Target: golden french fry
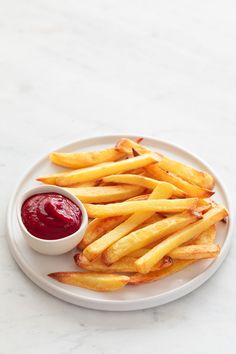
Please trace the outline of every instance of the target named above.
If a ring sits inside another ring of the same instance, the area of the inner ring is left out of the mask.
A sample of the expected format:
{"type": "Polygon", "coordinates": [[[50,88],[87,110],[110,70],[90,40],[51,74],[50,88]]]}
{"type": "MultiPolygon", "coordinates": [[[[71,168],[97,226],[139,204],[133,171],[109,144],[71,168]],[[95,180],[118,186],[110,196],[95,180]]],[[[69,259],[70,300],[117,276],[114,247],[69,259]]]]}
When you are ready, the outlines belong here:
{"type": "Polygon", "coordinates": [[[216,235],[216,227],[217,226],[213,225],[211,227],[204,231],[198,236],[189,241],[189,244],[193,245],[197,245],[212,244],[214,243],[216,235]]]}
{"type": "MultiPolygon", "coordinates": [[[[185,243],[181,247],[177,247],[173,252],[184,246],[195,245],[200,245],[198,246],[207,245],[211,245],[214,243],[216,235],[216,229],[215,225],[213,225],[208,229],[204,231],[198,236],[185,243]]],[[[143,248],[141,248],[127,255],[130,257],[137,258],[141,257],[156,245],[152,243],[143,248]]],[[[169,254],[169,256],[173,257],[173,254],[169,254]]],[[[161,242],[160,241],[156,243],[156,244],[161,242]]],[[[191,250],[191,249],[192,248],[188,249],[191,250]]]]}
{"type": "MultiPolygon", "coordinates": [[[[199,186],[205,189],[212,189],[214,186],[214,179],[209,173],[197,170],[189,166],[171,159],[159,153],[157,153],[160,159],[158,165],[161,169],[167,171],[165,172],[170,172],[178,176],[188,182],[199,186]]],[[[117,145],[117,149],[129,155],[133,148],[140,154],[150,153],[149,149],[129,139],[121,139],[117,145]]]]}
{"type": "MultiPolygon", "coordinates": [[[[190,246],[194,245],[198,246],[206,245],[208,246],[213,244],[215,240],[216,234],[216,229],[215,225],[213,225],[208,229],[204,231],[198,236],[189,241],[184,243],[183,246],[177,247],[173,252],[177,251],[178,250],[184,246],[190,246]]],[[[141,248],[127,255],[130,257],[137,258],[140,258],[158,243],[162,242],[160,241],[155,244],[154,243],[150,244],[143,248],[141,248]]],[[[172,253],[168,255],[172,257],[173,258],[175,258],[172,253]]],[[[191,247],[190,249],[186,249],[187,252],[191,251],[191,247]]],[[[201,248],[198,250],[201,251],[201,248]]]]}
{"type": "MultiPolygon", "coordinates": [[[[141,155],[151,152],[149,151],[151,150],[144,146],[139,144],[139,143],[127,138],[123,138],[119,140],[116,145],[117,150],[118,150],[128,155],[133,155],[133,153],[134,151],[141,155]]],[[[162,156],[160,156],[160,161],[162,158],[162,156]]]]}
{"type": "MultiPolygon", "coordinates": [[[[56,181],[57,177],[65,176],[66,175],[70,173],[67,169],[66,171],[44,176],[38,177],[36,180],[41,182],[45,184],[49,184],[56,185],[56,181]]],[[[93,186],[97,185],[97,180],[95,179],[96,180],[91,180],[79,183],[75,183],[71,186],[74,187],[80,187],[93,186]]],[[[108,163],[104,162],[106,163],[102,163],[98,166],[102,167],[107,166],[108,163]]]]}
{"type": "MultiPolygon", "coordinates": [[[[127,273],[136,272],[136,269],[134,263],[136,259],[137,258],[129,257],[123,257],[122,259],[115,263],[110,266],[105,265],[102,261],[100,257],[95,260],[96,261],[91,262],[82,254],[76,254],[74,257],[75,263],[81,268],[90,271],[110,273],[119,272],[127,273]]],[[[172,264],[172,260],[170,257],[166,257],[154,266],[153,270],[156,270],[165,268],[171,265],[172,264]]]]}
{"type": "Polygon", "coordinates": [[[161,259],[166,255],[179,246],[184,243],[190,240],[195,236],[201,233],[217,222],[225,218],[228,214],[227,210],[222,206],[219,205],[204,214],[202,219],[193,224],[188,226],[182,230],[178,231],[161,242],[140,258],[135,262],[137,269],[140,273],[148,273],[153,266],[161,259]]]}
{"type": "Polygon", "coordinates": [[[113,148],[108,148],[103,150],[90,152],[81,152],[69,153],[53,152],[49,155],[49,159],[54,163],[61,166],[70,168],[75,169],[83,168],[95,165],[106,162],[113,162],[119,160],[126,155],[117,149],[113,148]]]}
{"type": "Polygon", "coordinates": [[[157,241],[177,231],[193,222],[198,218],[191,213],[186,212],[184,213],[175,215],[171,217],[161,220],[142,229],[132,232],[115,243],[104,252],[102,256],[105,263],[109,265],[115,262],[134,251],[144,247],[152,242],[157,241]]]}
{"type": "MultiPolygon", "coordinates": [[[[146,253],[152,248],[155,246],[150,247],[152,246],[147,245],[147,246],[141,248],[131,252],[131,253],[128,254],[128,256],[133,258],[137,259],[141,257],[146,253]]],[[[136,270],[137,272],[137,269],[136,270]]]]}
{"type": "Polygon", "coordinates": [[[138,225],[136,229],[134,229],[134,230],[143,228],[154,223],[163,219],[163,218],[160,214],[154,213],[152,216],[145,220],[142,224],[138,225]]]}
{"type": "Polygon", "coordinates": [[[101,186],[87,187],[65,188],[68,191],[73,194],[83,202],[86,203],[106,203],[125,200],[132,197],[139,195],[143,192],[143,188],[138,186],[124,185],[118,185],[114,186],[101,186]]]}
{"type": "Polygon", "coordinates": [[[131,275],[128,284],[135,285],[151,282],[164,278],[173,274],[179,271],[180,271],[195,262],[192,260],[188,261],[184,260],[175,260],[172,265],[164,269],[159,270],[155,271],[152,271],[146,274],[142,274],[138,273],[131,275]]]}
{"type": "Polygon", "coordinates": [[[159,164],[159,167],[164,170],[175,174],[190,183],[193,184],[197,185],[202,188],[211,190],[214,186],[215,182],[214,183],[214,179],[209,173],[202,171],[197,170],[191,167],[180,162],[175,161],[170,159],[166,157],[163,157],[159,164]]]}
{"type": "Polygon", "coordinates": [[[148,211],[165,213],[166,212],[170,212],[174,213],[177,212],[181,212],[185,210],[189,210],[194,209],[197,203],[198,199],[196,198],[187,198],[185,199],[180,199],[166,200],[168,199],[152,200],[130,201],[119,203],[114,203],[103,205],[84,204],[85,207],[88,213],[89,217],[96,218],[94,217],[102,218],[110,216],[122,215],[126,215],[131,214],[137,212],[144,212],[148,211]]]}
{"type": "Polygon", "coordinates": [[[66,172],[59,172],[61,173],[57,173],[53,174],[40,177],[37,178],[37,181],[39,181],[45,184],[49,184],[54,185],[56,184],[56,178],[60,176],[64,176],[66,172]]]}
{"type": "Polygon", "coordinates": [[[204,259],[211,258],[215,258],[220,252],[220,246],[217,244],[206,244],[202,245],[193,245],[178,247],[168,254],[172,259],[193,260],[204,259]]]}
{"type": "Polygon", "coordinates": [[[157,156],[154,154],[148,154],[128,159],[116,162],[109,162],[105,164],[101,165],[97,165],[85,168],[72,171],[60,176],[56,178],[56,184],[60,186],[69,186],[78,183],[84,182],[101,178],[111,174],[121,173],[132,169],[142,167],[157,161],[157,156]]]}
{"type": "Polygon", "coordinates": [[[48,276],[58,281],[66,284],[80,287],[85,288],[92,290],[104,292],[113,291],[123,288],[129,281],[129,277],[124,275],[113,274],[109,274],[84,272],[85,273],[79,272],[57,272],[55,273],[48,274],[48,276]]]}
{"type": "Polygon", "coordinates": [[[78,245],[77,248],[81,250],[82,250],[107,232],[114,228],[125,220],[126,220],[128,216],[115,216],[117,217],[101,218],[92,220],[88,225],[82,240],[81,241],[78,245]]]}
{"type": "Polygon", "coordinates": [[[127,200],[128,201],[136,201],[145,200],[149,199],[150,195],[151,194],[144,194],[142,195],[138,195],[140,196],[133,197],[127,200]]]}
{"type": "MultiPolygon", "coordinates": [[[[97,258],[101,253],[115,242],[126,235],[152,216],[154,212],[150,212],[138,212],[132,215],[126,220],[115,228],[97,240],[92,243],[84,249],[84,255],[91,261],[97,258]]],[[[163,185],[161,186],[157,186],[150,195],[150,199],[157,199],[160,197],[165,197],[169,198],[172,193],[172,189],[168,186],[163,185]]]]}
{"type": "Polygon", "coordinates": [[[167,172],[163,170],[158,166],[160,165],[156,163],[146,167],[147,172],[153,177],[159,180],[164,181],[165,181],[174,185],[178,188],[185,192],[188,197],[193,197],[204,198],[209,197],[214,194],[214,192],[210,190],[202,188],[196,185],[190,183],[177,176],[170,172],[167,172]]]}
{"type": "MultiPolygon", "coordinates": [[[[144,187],[144,188],[153,189],[158,185],[165,183],[169,185],[170,185],[168,182],[164,182],[144,176],[140,175],[128,174],[118,174],[116,175],[112,175],[104,177],[103,180],[106,183],[122,183],[136,185],[144,187]]],[[[186,195],[182,190],[171,184],[171,187],[173,189],[173,193],[176,197],[181,198],[185,197],[186,195]]]]}

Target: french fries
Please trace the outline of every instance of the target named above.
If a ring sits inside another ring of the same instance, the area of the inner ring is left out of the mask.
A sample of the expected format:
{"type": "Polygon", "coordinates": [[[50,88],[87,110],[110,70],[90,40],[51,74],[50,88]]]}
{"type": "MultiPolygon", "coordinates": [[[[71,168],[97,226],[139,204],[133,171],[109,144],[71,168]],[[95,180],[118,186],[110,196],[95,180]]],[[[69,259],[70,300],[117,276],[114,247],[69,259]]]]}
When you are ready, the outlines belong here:
{"type": "Polygon", "coordinates": [[[104,150],[89,152],[66,153],[54,152],[50,153],[49,158],[54,164],[65,167],[75,169],[83,168],[96,165],[101,163],[108,162],[113,162],[119,160],[126,155],[117,149],[113,148],[104,149],[104,150]]]}
{"type": "Polygon", "coordinates": [[[188,226],[182,230],[176,232],[160,243],[153,248],[143,256],[141,257],[135,262],[138,272],[143,273],[148,273],[153,266],[166,255],[179,246],[185,242],[191,240],[194,236],[198,235],[219,221],[225,218],[228,214],[227,210],[222,206],[217,206],[206,213],[201,220],[197,221],[195,224],[188,226]]]}
{"type": "Polygon", "coordinates": [[[201,259],[214,258],[219,254],[220,250],[220,246],[217,244],[213,244],[207,245],[209,244],[206,244],[202,245],[193,245],[178,247],[169,253],[169,255],[172,259],[193,260],[201,259]]]}
{"type": "Polygon", "coordinates": [[[62,283],[97,291],[115,291],[121,289],[125,286],[143,284],[161,279],[176,273],[188,267],[202,259],[216,258],[220,253],[222,246],[216,243],[216,223],[221,220],[225,220],[228,214],[226,209],[212,200],[214,179],[208,172],[198,170],[181,162],[164,155],[160,152],[152,151],[140,143],[142,139],[131,140],[126,138],[118,141],[116,146],[97,151],[86,151],[70,153],[54,152],[49,155],[49,159],[55,164],[66,168],[64,172],[53,173],[36,179],[42,183],[57,185],[68,191],[78,198],[85,206],[90,220],[84,235],[77,247],[79,253],[74,255],[74,261],[81,271],[58,272],[49,274],[51,278],[62,283]]]}
{"type": "MultiPolygon", "coordinates": [[[[153,212],[147,212],[142,213],[138,212],[132,215],[126,220],[115,228],[94,242],[84,249],[84,254],[90,261],[95,259],[106,249],[121,238],[126,235],[148,219],[153,215],[153,212]]],[[[168,186],[163,185],[161,186],[157,186],[152,193],[149,198],[150,200],[165,197],[169,198],[172,194],[172,189],[168,186]]]]}
{"type": "Polygon", "coordinates": [[[174,195],[179,198],[182,198],[186,196],[185,192],[178,188],[172,184],[170,184],[167,182],[161,182],[155,179],[150,178],[145,176],[132,174],[116,174],[118,175],[113,175],[107,176],[103,178],[103,182],[110,183],[122,183],[136,185],[146,188],[151,189],[153,189],[158,185],[165,183],[172,187],[173,192],[173,196],[174,195]]]}
{"type": "Polygon", "coordinates": [[[211,196],[215,193],[213,191],[206,189],[190,183],[184,180],[170,172],[167,172],[163,170],[159,167],[159,164],[153,164],[151,165],[146,167],[147,172],[152,176],[157,179],[163,181],[165,181],[174,185],[178,188],[185,192],[188,197],[193,197],[206,198],[211,196]]]}
{"type": "MultiPolygon", "coordinates": [[[[157,153],[159,157],[160,161],[158,163],[159,168],[167,172],[170,172],[176,175],[190,183],[198,186],[205,189],[212,189],[214,186],[214,178],[208,173],[203,171],[199,171],[195,169],[180,162],[176,161],[164,156],[159,153],[157,153]]],[[[150,152],[150,150],[133,141],[129,139],[121,139],[117,145],[117,149],[127,154],[131,154],[132,148],[140,154],[145,154],[150,152]]]]}
{"type": "Polygon", "coordinates": [[[151,200],[131,201],[120,203],[114,203],[103,205],[84,204],[85,207],[90,218],[96,217],[101,218],[112,216],[121,215],[126,215],[131,214],[135,212],[144,212],[148,211],[165,213],[168,212],[175,213],[193,209],[197,204],[198,198],[187,198],[185,199],[179,199],[167,200],[169,199],[151,200]]]}
{"type": "Polygon", "coordinates": [[[184,213],[175,215],[171,217],[158,221],[155,223],[133,232],[126,236],[121,239],[115,243],[104,252],[102,256],[105,263],[109,265],[115,262],[134,251],[144,247],[152,242],[160,240],[174,232],[175,232],[192,223],[197,220],[197,217],[190,213],[186,212],[184,213]]]}
{"type": "Polygon", "coordinates": [[[213,225],[211,227],[204,231],[198,236],[197,237],[190,240],[188,244],[193,245],[197,245],[212,244],[214,243],[216,236],[216,227],[217,226],[213,225]]]}
{"type": "Polygon", "coordinates": [[[146,166],[158,160],[156,154],[148,154],[144,155],[116,162],[111,162],[101,166],[97,165],[81,169],[74,170],[63,175],[58,176],[56,179],[56,185],[61,186],[69,186],[78,183],[84,182],[101,178],[111,174],[120,173],[131,170],[135,168],[146,166]]]}
{"type": "Polygon", "coordinates": [[[144,190],[141,186],[121,185],[117,185],[115,186],[104,186],[84,187],[68,188],[64,188],[68,191],[73,194],[83,202],[86,203],[106,203],[125,200],[141,194],[144,190]]]}
{"type": "MultiPolygon", "coordinates": [[[[198,237],[194,238],[188,242],[185,243],[181,246],[174,249],[168,256],[174,259],[196,259],[209,258],[216,257],[220,251],[219,245],[213,244],[215,239],[216,233],[216,229],[215,224],[208,229],[201,233],[198,237]]],[[[132,252],[127,256],[134,258],[140,258],[156,245],[150,244],[145,247],[132,252]]]]}
{"type": "MultiPolygon", "coordinates": [[[[109,266],[105,265],[101,258],[97,258],[95,261],[91,262],[82,254],[76,254],[74,257],[75,263],[81,268],[89,271],[96,272],[115,273],[113,272],[129,273],[136,272],[136,268],[134,264],[134,263],[136,259],[137,258],[129,257],[130,256],[124,257],[120,260],[109,266]]],[[[153,271],[165,268],[172,265],[172,259],[169,257],[165,257],[153,267],[153,271]]]]}
{"type": "Polygon", "coordinates": [[[77,247],[78,249],[82,250],[90,244],[99,238],[107,232],[114,228],[128,218],[126,217],[128,216],[118,216],[114,217],[107,218],[101,219],[102,218],[97,219],[94,219],[89,223],[83,238],[77,247]]]}
{"type": "Polygon", "coordinates": [[[118,290],[124,287],[129,281],[129,277],[124,275],[112,274],[97,273],[83,272],[85,273],[79,272],[57,272],[55,273],[48,274],[48,276],[60,282],[70,285],[77,286],[88,289],[96,291],[107,292],[118,290]]]}
{"type": "Polygon", "coordinates": [[[195,262],[192,260],[190,261],[176,260],[172,265],[166,268],[159,270],[150,272],[146,274],[137,273],[133,275],[130,276],[128,284],[133,285],[137,285],[152,282],[164,278],[182,270],[193,263],[195,262]]]}
{"type": "Polygon", "coordinates": [[[37,181],[41,182],[45,184],[49,184],[54,185],[56,184],[56,178],[62,176],[64,176],[66,172],[62,172],[54,174],[38,177],[37,180],[37,181]]]}

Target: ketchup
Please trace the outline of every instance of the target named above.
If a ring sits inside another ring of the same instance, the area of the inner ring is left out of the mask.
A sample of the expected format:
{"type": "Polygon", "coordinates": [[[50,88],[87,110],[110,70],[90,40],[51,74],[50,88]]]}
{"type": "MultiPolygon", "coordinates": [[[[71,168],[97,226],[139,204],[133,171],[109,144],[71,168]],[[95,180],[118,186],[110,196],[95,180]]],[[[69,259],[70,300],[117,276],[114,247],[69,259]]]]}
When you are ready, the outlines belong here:
{"type": "Polygon", "coordinates": [[[82,213],[79,207],[69,199],[66,197],[57,193],[43,193],[34,195],[27,199],[23,204],[21,212],[22,221],[29,232],[36,237],[47,240],[53,240],[63,238],[72,234],[79,229],[82,221],[82,213]]]}

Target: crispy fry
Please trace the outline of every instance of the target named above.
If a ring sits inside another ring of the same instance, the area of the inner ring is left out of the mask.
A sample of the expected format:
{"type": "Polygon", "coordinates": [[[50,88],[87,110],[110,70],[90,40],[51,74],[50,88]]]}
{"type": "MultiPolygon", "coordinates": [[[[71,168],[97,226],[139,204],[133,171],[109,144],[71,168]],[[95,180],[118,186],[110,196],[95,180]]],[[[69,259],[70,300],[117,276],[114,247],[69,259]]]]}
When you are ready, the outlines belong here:
{"type": "Polygon", "coordinates": [[[158,165],[162,169],[168,172],[171,172],[175,174],[190,183],[193,184],[197,185],[202,188],[211,190],[214,186],[215,182],[214,183],[214,179],[209,173],[197,170],[180,162],[175,161],[170,159],[166,157],[163,157],[163,158],[158,165]]]}
{"type": "MultiPolygon", "coordinates": [[[[117,150],[122,151],[122,152],[127,154],[128,155],[133,155],[133,152],[137,152],[139,154],[145,154],[151,152],[149,151],[151,150],[144,146],[139,144],[139,143],[127,138],[123,138],[119,140],[116,145],[117,150]]],[[[162,157],[163,156],[160,156],[160,161],[162,157]]]]}
{"type": "Polygon", "coordinates": [[[214,243],[216,235],[216,227],[217,226],[213,225],[211,227],[204,231],[198,236],[189,241],[189,244],[193,245],[197,245],[212,244],[214,243]]]}
{"type": "MultiPolygon", "coordinates": [[[[207,189],[212,189],[214,186],[214,179],[209,173],[197,170],[189,166],[166,157],[159,153],[157,153],[160,159],[158,165],[161,169],[167,171],[165,172],[170,172],[178,176],[188,182],[196,185],[202,188],[207,189]]],[[[117,145],[117,149],[129,155],[132,149],[133,149],[140,154],[144,154],[150,152],[149,149],[129,139],[121,139],[117,145]]]]}
{"type": "Polygon", "coordinates": [[[113,148],[108,148],[103,150],[90,152],[81,152],[69,153],[53,152],[49,155],[49,159],[54,163],[61,166],[70,168],[75,169],[83,168],[99,164],[105,162],[113,162],[118,160],[125,156],[125,154],[117,149],[113,148]]]}
{"type": "Polygon", "coordinates": [[[92,273],[88,272],[84,273],[78,272],[57,272],[55,273],[48,274],[48,276],[58,281],[66,284],[80,287],[102,292],[113,291],[123,288],[129,281],[129,277],[127,276],[115,274],[92,273]]]}
{"type": "MultiPolygon", "coordinates": [[[[121,238],[126,235],[152,216],[154,212],[138,212],[132,215],[126,220],[115,228],[94,242],[84,249],[84,254],[90,261],[95,259],[106,249],[121,238]]],[[[160,197],[170,197],[172,193],[171,187],[161,186],[157,186],[150,195],[150,199],[157,199],[160,197]]]]}
{"type": "Polygon", "coordinates": [[[149,199],[150,195],[151,194],[144,194],[134,197],[131,198],[126,201],[136,201],[145,200],[149,199]]]}
{"type": "MultiPolygon", "coordinates": [[[[130,257],[123,257],[122,259],[115,263],[110,266],[105,265],[102,261],[100,257],[95,260],[96,261],[91,262],[82,254],[76,254],[74,257],[75,263],[81,268],[90,271],[110,273],[119,272],[127,273],[136,272],[136,268],[134,264],[136,258],[130,257]]],[[[166,257],[157,264],[154,266],[153,270],[156,270],[165,268],[171,265],[172,264],[172,260],[170,257],[166,257]]]]}
{"type": "MultiPolygon", "coordinates": [[[[164,182],[158,181],[154,179],[140,175],[126,174],[116,174],[118,175],[113,175],[107,176],[103,178],[103,181],[107,183],[122,183],[136,185],[144,187],[144,188],[153,189],[158,185],[165,183],[169,185],[170,185],[168,182],[164,182]]],[[[186,195],[183,191],[172,184],[171,183],[171,188],[173,189],[173,193],[176,197],[181,198],[185,197],[186,195]]]]}
{"type": "Polygon", "coordinates": [[[128,216],[114,216],[116,217],[103,218],[95,219],[90,222],[83,237],[83,238],[77,247],[78,249],[82,250],[107,232],[114,228],[128,218],[128,216]]]}
{"type": "Polygon", "coordinates": [[[84,187],[68,188],[64,188],[68,191],[73,194],[83,202],[86,203],[106,203],[125,200],[132,197],[139,195],[143,192],[143,188],[138,186],[124,185],[117,185],[115,186],[106,186],[84,187]]]}
{"type": "MultiPolygon", "coordinates": [[[[201,233],[198,237],[194,238],[188,242],[185,243],[181,246],[176,248],[173,252],[177,251],[178,253],[180,249],[184,248],[183,246],[200,246],[200,248],[193,248],[193,250],[198,251],[200,252],[199,259],[201,254],[200,250],[201,251],[203,251],[203,247],[201,250],[201,246],[208,246],[213,244],[215,239],[216,233],[216,229],[215,224],[208,229],[201,233]]],[[[142,257],[142,256],[155,246],[155,244],[151,243],[153,244],[148,245],[143,248],[137,250],[128,254],[129,257],[138,258],[142,257]]],[[[193,259],[194,257],[193,258],[189,257],[188,256],[191,252],[191,248],[187,248],[183,251],[187,251],[187,255],[188,259],[193,259]]],[[[169,256],[173,257],[171,258],[177,258],[172,254],[174,253],[170,253],[169,256]]],[[[213,245],[216,246],[218,249],[218,245],[213,245]]],[[[160,243],[162,241],[160,241],[156,243],[160,243]]],[[[181,259],[185,259],[187,258],[183,258],[181,259]]],[[[201,255],[204,256],[204,254],[201,255]]]]}
{"type": "Polygon", "coordinates": [[[40,177],[37,178],[37,181],[39,181],[45,184],[55,185],[56,183],[56,178],[62,176],[64,176],[66,172],[67,171],[53,174],[40,177]]]}
{"type": "Polygon", "coordinates": [[[179,246],[185,242],[191,240],[194,236],[198,235],[213,225],[227,216],[228,214],[227,210],[222,206],[219,205],[211,210],[204,214],[203,218],[192,225],[188,226],[182,230],[178,231],[157,245],[148,252],[143,256],[138,259],[135,263],[137,267],[137,270],[141,273],[148,273],[153,266],[161,259],[166,255],[179,246]]]}
{"type": "Polygon", "coordinates": [[[135,229],[134,230],[143,228],[154,223],[163,219],[163,218],[160,214],[154,213],[151,217],[146,220],[135,229]]]}
{"type": "Polygon", "coordinates": [[[195,197],[204,198],[209,197],[214,194],[214,192],[210,190],[202,188],[196,185],[194,185],[186,181],[170,172],[167,172],[163,170],[159,167],[159,164],[155,163],[157,164],[152,164],[146,167],[147,172],[153,177],[159,180],[168,182],[174,185],[178,188],[185,192],[188,197],[195,197]]]}
{"type": "Polygon", "coordinates": [[[157,156],[154,154],[148,154],[116,162],[109,162],[104,165],[97,165],[85,168],[72,171],[60,176],[56,178],[56,184],[60,186],[69,186],[78,183],[84,182],[101,178],[111,174],[120,173],[131,170],[135,168],[142,167],[152,163],[157,160],[157,156]]]}
{"type": "Polygon", "coordinates": [[[178,247],[171,252],[170,251],[169,255],[172,259],[193,260],[204,259],[211,258],[215,258],[220,252],[220,246],[217,244],[213,244],[207,245],[209,244],[205,244],[203,245],[193,245],[178,247]]]}
{"type": "Polygon", "coordinates": [[[193,261],[179,260],[175,260],[171,266],[166,268],[167,269],[162,269],[157,271],[153,271],[146,274],[142,274],[138,273],[131,275],[128,284],[135,285],[151,282],[164,278],[173,274],[179,271],[180,271],[193,263],[195,262],[193,261]]]}
{"type": "Polygon", "coordinates": [[[183,213],[175,215],[157,222],[146,227],[133,232],[124,237],[115,243],[110,247],[103,253],[103,259],[106,264],[111,264],[115,262],[134,251],[144,247],[149,244],[153,242],[161,239],[179,230],[193,222],[197,220],[197,217],[188,212],[183,213]]]}
{"type": "Polygon", "coordinates": [[[89,217],[95,218],[96,217],[104,218],[104,217],[120,215],[126,215],[131,214],[135,212],[145,212],[143,211],[161,212],[165,213],[166,212],[181,212],[185,210],[189,210],[194,209],[197,203],[198,199],[196,198],[188,198],[184,199],[180,199],[166,200],[168,199],[152,200],[130,201],[119,203],[114,203],[103,205],[84,204],[88,213],[89,217]]]}

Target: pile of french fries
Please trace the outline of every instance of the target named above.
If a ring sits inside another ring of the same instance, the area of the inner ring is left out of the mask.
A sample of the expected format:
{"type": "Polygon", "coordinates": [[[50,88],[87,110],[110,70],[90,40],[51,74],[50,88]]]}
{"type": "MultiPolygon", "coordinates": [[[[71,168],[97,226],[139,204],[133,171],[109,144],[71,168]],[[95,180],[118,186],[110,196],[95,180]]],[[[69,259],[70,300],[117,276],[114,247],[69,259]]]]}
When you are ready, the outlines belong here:
{"type": "Polygon", "coordinates": [[[214,193],[214,179],[209,173],[197,170],[180,162],[175,161],[157,152],[151,151],[141,144],[141,139],[135,141],[124,138],[117,142],[116,146],[100,151],[67,153],[53,152],[48,156],[54,164],[68,168],[65,172],[41,177],[37,179],[42,183],[58,185],[71,192],[83,202],[90,219],[89,225],[74,257],[75,262],[81,270],[77,272],[57,272],[48,275],[52,278],[63,283],[98,291],[112,291],[120,289],[128,284],[135,285],[153,281],[166,277],[187,267],[198,260],[217,257],[220,252],[220,246],[214,243],[216,235],[216,223],[225,220],[228,215],[227,209],[223,205],[218,205],[210,198],[214,193]]]}

